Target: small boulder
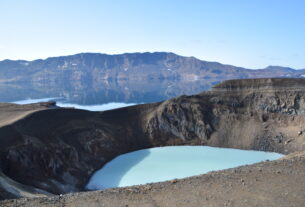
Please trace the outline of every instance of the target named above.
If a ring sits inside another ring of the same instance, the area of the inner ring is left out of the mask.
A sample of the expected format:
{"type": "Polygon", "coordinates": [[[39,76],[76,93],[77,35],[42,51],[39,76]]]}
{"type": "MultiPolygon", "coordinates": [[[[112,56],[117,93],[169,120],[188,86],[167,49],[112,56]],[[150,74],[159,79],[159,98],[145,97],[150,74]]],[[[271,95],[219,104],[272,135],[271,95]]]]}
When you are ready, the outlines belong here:
{"type": "Polygon", "coordinates": [[[176,179],[174,179],[170,181],[172,184],[177,183],[179,181],[176,179]]]}

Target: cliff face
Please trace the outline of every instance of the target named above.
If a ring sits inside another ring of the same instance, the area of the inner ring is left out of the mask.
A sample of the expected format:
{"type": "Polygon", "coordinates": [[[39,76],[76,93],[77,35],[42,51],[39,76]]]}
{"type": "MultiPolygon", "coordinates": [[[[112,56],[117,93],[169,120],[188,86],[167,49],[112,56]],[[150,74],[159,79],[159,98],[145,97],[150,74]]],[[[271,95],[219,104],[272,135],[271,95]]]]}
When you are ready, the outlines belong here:
{"type": "MultiPolygon", "coordinates": [[[[193,96],[182,96],[164,102],[140,105],[114,110],[102,112],[92,112],[74,109],[50,108],[32,112],[24,117],[0,128],[1,154],[1,169],[5,176],[30,188],[32,193],[34,187],[55,194],[85,190],[84,186],[94,171],[119,154],[149,147],[172,145],[203,145],[279,152],[286,154],[293,152],[305,150],[305,129],[304,125],[305,117],[305,79],[253,79],[251,80],[243,80],[227,81],[216,86],[209,91],[193,96]]],[[[29,111],[26,106],[8,105],[14,111],[29,111]]],[[[4,192],[8,192],[7,186],[0,182],[0,185],[4,192]]],[[[21,196],[15,193],[10,192],[10,196],[21,196]]],[[[5,116],[1,116],[2,122],[5,121],[5,116]]],[[[1,194],[3,199],[8,194],[1,194]]],[[[5,107],[0,112],[4,113],[5,107]]]]}
{"type": "Polygon", "coordinates": [[[293,140],[301,144],[303,139],[297,135],[305,130],[302,125],[303,117],[305,113],[305,81],[301,79],[249,79],[247,80],[226,81],[213,87],[210,91],[198,95],[190,96],[183,96],[165,102],[159,105],[155,111],[146,118],[146,131],[151,139],[164,136],[169,140],[178,138],[184,142],[188,142],[198,144],[205,144],[214,146],[231,147],[288,153],[297,150],[304,150],[304,145],[294,145],[290,142],[293,140]]]}

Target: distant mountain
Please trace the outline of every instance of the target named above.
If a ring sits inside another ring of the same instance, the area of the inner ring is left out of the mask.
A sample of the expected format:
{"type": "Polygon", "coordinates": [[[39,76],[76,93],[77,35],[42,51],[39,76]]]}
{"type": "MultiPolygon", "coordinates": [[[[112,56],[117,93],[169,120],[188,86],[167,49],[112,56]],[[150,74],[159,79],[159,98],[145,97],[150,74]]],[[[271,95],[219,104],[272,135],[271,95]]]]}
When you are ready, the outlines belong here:
{"type": "Polygon", "coordinates": [[[193,57],[184,57],[172,53],[158,52],[153,53],[131,53],[116,55],[110,55],[94,53],[83,53],[69,56],[55,57],[30,61],[19,60],[15,61],[9,60],[0,61],[0,102],[9,102],[32,98],[60,97],[70,102],[89,105],[113,102],[138,103],[156,102],[178,96],[184,94],[188,95],[199,93],[224,80],[231,79],[259,78],[264,77],[305,77],[305,70],[295,70],[291,68],[276,66],[270,66],[264,69],[254,70],[222,64],[215,62],[209,62],[200,60],[193,57]]]}
{"type": "Polygon", "coordinates": [[[159,79],[160,80],[181,80],[185,81],[204,80],[208,82],[217,82],[228,79],[252,78],[271,77],[300,77],[305,76],[305,70],[295,70],[291,68],[276,66],[270,66],[264,69],[254,70],[213,62],[203,61],[193,57],[185,57],[177,55],[173,53],[159,52],[153,53],[130,53],[115,55],[111,55],[95,53],[84,53],[68,56],[54,57],[43,60],[41,59],[32,61],[16,60],[18,61],[8,60],[0,61],[0,83],[20,83],[25,82],[29,83],[42,84],[70,83],[95,84],[109,80],[126,80],[130,81],[159,79]]]}

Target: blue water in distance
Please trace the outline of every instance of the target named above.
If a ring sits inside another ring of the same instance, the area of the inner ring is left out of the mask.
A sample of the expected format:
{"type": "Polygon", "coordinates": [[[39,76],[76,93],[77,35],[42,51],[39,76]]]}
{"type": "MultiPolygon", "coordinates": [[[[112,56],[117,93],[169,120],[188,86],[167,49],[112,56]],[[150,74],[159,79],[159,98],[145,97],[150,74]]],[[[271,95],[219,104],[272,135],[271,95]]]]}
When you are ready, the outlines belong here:
{"type": "Polygon", "coordinates": [[[141,150],[121,155],[112,160],[99,170],[94,173],[86,187],[91,190],[104,189],[108,188],[129,186],[169,180],[177,178],[183,178],[206,173],[212,171],[226,169],[259,162],[267,160],[274,160],[284,156],[278,153],[236,149],[201,146],[172,146],[170,147],[160,147],[141,150]]]}
{"type": "Polygon", "coordinates": [[[70,103],[66,103],[58,102],[55,104],[60,107],[72,107],[74,108],[87,110],[92,111],[103,111],[115,109],[129,106],[136,105],[135,103],[121,103],[115,102],[103,104],[97,105],[82,105],[70,103]]]}
{"type": "Polygon", "coordinates": [[[92,105],[83,105],[72,103],[67,102],[63,101],[63,98],[59,97],[51,97],[51,98],[31,99],[20,100],[11,103],[22,104],[28,104],[42,102],[52,101],[56,101],[56,105],[60,107],[72,107],[78,109],[82,109],[92,111],[103,111],[120,108],[129,106],[136,105],[136,103],[124,103],[114,102],[102,104],[92,105]]]}

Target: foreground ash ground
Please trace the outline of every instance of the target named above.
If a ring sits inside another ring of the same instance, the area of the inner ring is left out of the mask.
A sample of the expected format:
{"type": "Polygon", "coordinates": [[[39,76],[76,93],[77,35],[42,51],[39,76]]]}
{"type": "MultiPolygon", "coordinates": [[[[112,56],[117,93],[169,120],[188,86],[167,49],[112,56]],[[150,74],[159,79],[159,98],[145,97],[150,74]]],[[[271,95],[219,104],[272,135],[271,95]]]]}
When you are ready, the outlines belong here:
{"type": "Polygon", "coordinates": [[[4,103],[0,105],[1,174],[0,185],[0,195],[2,199],[21,198],[16,200],[2,200],[0,206],[202,206],[304,206],[305,200],[305,91],[305,79],[250,79],[226,81],[213,87],[210,91],[191,96],[182,96],[163,102],[133,106],[102,112],[92,112],[83,110],[59,108],[53,103],[46,103],[23,105],[8,104],[4,103]],[[276,152],[287,155],[278,160],[259,163],[188,178],[138,186],[111,189],[102,191],[82,192],[92,174],[108,161],[121,154],[147,148],[174,145],[197,145],[276,152]]]}

